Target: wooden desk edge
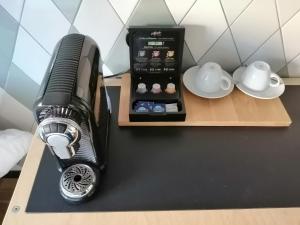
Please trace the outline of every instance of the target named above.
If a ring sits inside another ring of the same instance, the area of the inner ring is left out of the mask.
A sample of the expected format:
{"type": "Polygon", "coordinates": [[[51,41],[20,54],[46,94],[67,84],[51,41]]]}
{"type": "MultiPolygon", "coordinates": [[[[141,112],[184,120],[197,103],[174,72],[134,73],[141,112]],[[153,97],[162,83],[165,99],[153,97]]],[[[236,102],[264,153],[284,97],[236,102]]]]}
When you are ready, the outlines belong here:
{"type": "MultiPolygon", "coordinates": [[[[22,224],[38,225],[39,224],[48,225],[73,224],[71,225],[84,224],[94,225],[104,224],[108,225],[121,224],[137,224],[141,225],[164,224],[204,224],[208,225],[215,224],[226,224],[230,225],[241,224],[279,224],[300,225],[300,208],[274,208],[252,209],[238,209],[216,210],[196,210],[174,211],[158,211],[136,212],[99,212],[77,213],[26,213],[25,211],[30,194],[38,168],[42,155],[44,147],[44,143],[35,135],[33,139],[11,201],[7,210],[3,223],[3,225],[22,224]]],[[[104,82],[109,86],[120,86],[120,79],[108,79],[104,82]]],[[[300,85],[300,78],[293,78],[292,85],[300,85]]]]}

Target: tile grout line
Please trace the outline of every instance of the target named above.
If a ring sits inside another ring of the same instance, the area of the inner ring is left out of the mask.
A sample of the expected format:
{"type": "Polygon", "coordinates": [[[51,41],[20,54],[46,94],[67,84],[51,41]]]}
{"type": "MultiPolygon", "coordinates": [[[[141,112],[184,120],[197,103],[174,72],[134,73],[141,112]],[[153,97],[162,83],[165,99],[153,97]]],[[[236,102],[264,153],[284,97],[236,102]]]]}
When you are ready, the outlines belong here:
{"type": "Polygon", "coordinates": [[[53,54],[50,54],[48,50],[33,36],[21,23],[20,26],[20,27],[25,30],[25,31],[39,46],[50,56],[53,54]]]}
{"type": "Polygon", "coordinates": [[[118,38],[120,37],[124,29],[126,29],[126,25],[124,23],[123,25],[114,42],[112,46],[107,54],[108,55],[104,58],[106,59],[103,59],[103,63],[105,64],[105,61],[109,58],[111,50],[116,46],[118,38]]]}
{"type": "MultiPolygon", "coordinates": [[[[23,2],[21,11],[19,21],[17,21],[17,25],[18,25],[16,36],[14,41],[14,45],[12,53],[11,61],[10,62],[9,69],[10,70],[11,67],[13,63],[13,58],[15,50],[17,39],[21,25],[21,21],[23,16],[23,12],[25,7],[26,0],[23,1],[23,2]]],[[[8,72],[7,70],[7,74],[4,86],[4,89],[3,89],[7,94],[8,95],[12,98],[22,106],[26,109],[30,111],[30,109],[29,109],[24,105],[16,99],[6,91],[8,79],[9,73],[9,71],[8,72]]],[[[35,122],[33,119],[33,122],[31,126],[30,125],[30,130],[32,130],[34,126],[35,122]]],[[[28,76],[25,72],[23,73],[27,76],[28,76]]]]}
{"type": "MultiPolygon", "coordinates": [[[[278,72],[284,68],[284,67],[288,67],[286,66],[293,61],[298,57],[300,56],[300,51],[297,55],[296,53],[296,57],[295,55],[291,60],[287,61],[287,64],[281,67],[278,71],[278,72]]],[[[289,74],[287,78],[292,78],[294,77],[289,77],[289,74]]]]}
{"type": "MultiPolygon", "coordinates": [[[[285,25],[286,26],[300,11],[300,7],[286,22],[281,25],[279,20],[279,24],[281,32],[282,38],[283,48],[285,49],[284,40],[283,42],[283,38],[282,27],[283,29],[285,25]]],[[[288,61],[286,58],[286,65],[285,65],[282,67],[281,67],[279,71],[283,69],[285,67],[287,67],[287,72],[289,73],[288,70],[288,64],[290,63],[297,58],[300,54],[300,53],[299,53],[290,60],[288,61]]],[[[288,74],[287,74],[289,78],[291,76],[288,74]]],[[[284,53],[286,57],[285,51],[284,52],[284,53]]],[[[279,16],[278,17],[279,19],[279,16]]]]}
{"type": "Polygon", "coordinates": [[[106,0],[106,1],[111,7],[119,19],[123,25],[125,25],[122,19],[115,8],[114,7],[110,1],[111,0],[106,0]]]}
{"type": "MultiPolygon", "coordinates": [[[[58,10],[63,16],[70,24],[70,29],[69,27],[68,34],[75,20],[75,16],[76,17],[79,10],[80,6],[82,2],[83,1],[81,1],[77,10],[74,18],[72,23],[68,20],[62,11],[55,2],[52,1],[54,0],[51,0],[51,1],[58,10]]],[[[39,46],[43,48],[43,50],[45,50],[50,57],[53,54],[49,52],[35,37],[21,24],[21,20],[22,18],[20,20],[20,25],[34,40],[36,42],[40,45],[39,46]]],[[[24,1],[22,12],[22,16],[23,16],[23,11],[25,3],[25,0],[24,1]]]]}
{"type": "Polygon", "coordinates": [[[227,27],[219,36],[210,46],[199,58],[196,62],[198,64],[200,60],[204,58],[209,52],[216,44],[223,36],[229,28],[227,27]]]}
{"type": "MultiPolygon", "coordinates": [[[[281,31],[281,27],[280,26],[278,13],[277,4],[276,5],[276,9],[277,19],[279,24],[279,28],[268,37],[257,49],[254,49],[256,50],[241,63],[243,64],[245,62],[255,54],[270,38],[272,38],[273,34],[274,36],[276,32],[280,29],[281,39],[283,48],[284,48],[283,39],[281,31]]],[[[238,18],[250,5],[254,0],[252,0],[247,6],[231,24],[230,27],[234,22],[235,24],[235,22],[238,18]]],[[[286,62],[285,50],[284,52],[284,59],[286,62]]],[[[288,65],[285,65],[278,70],[279,71],[286,66],[288,65]]],[[[291,17],[289,20],[292,19],[291,17]]],[[[298,10],[299,12],[300,10],[300,9],[298,10]]],[[[286,24],[288,21],[285,23],[286,24]]],[[[297,14],[296,12],[295,14],[297,14]]]]}
{"type": "Polygon", "coordinates": [[[251,0],[245,7],[237,16],[230,24],[229,26],[232,26],[239,18],[250,6],[254,1],[255,0],[251,0]]]}
{"type": "Polygon", "coordinates": [[[177,25],[178,25],[177,22],[176,22],[174,17],[169,8],[166,2],[166,0],[163,0],[164,3],[168,10],[168,11],[170,14],[172,18],[174,23],[177,25]]]}
{"type": "Polygon", "coordinates": [[[58,5],[56,4],[57,3],[52,0],[51,1],[58,10],[69,23],[71,24],[71,23],[67,17],[65,15],[58,5]]]}
{"type": "MultiPolygon", "coordinates": [[[[227,26],[227,28],[218,38],[210,47],[199,59],[197,62],[197,64],[198,64],[200,60],[208,54],[208,53],[214,46],[224,34],[229,28],[231,31],[231,26],[249,7],[254,0],[251,0],[250,4],[249,2],[248,4],[236,18],[229,26],[228,25],[227,23],[228,28],[227,26]]],[[[238,50],[237,52],[239,59],[240,57],[238,50]]],[[[223,6],[220,2],[221,6],[221,7],[223,11],[223,6]]],[[[236,45],[235,41],[234,40],[234,45],[236,45]]],[[[240,58],[240,60],[242,65],[242,61],[240,58]]],[[[225,16],[224,10],[223,13],[225,16]]],[[[232,36],[233,40],[235,39],[232,36]]],[[[226,16],[225,17],[226,19],[226,16]]]]}
{"type": "MultiPolygon", "coordinates": [[[[176,25],[180,25],[180,24],[184,18],[189,12],[196,2],[198,0],[194,0],[193,4],[191,5],[183,17],[179,22],[180,23],[177,23],[170,10],[166,2],[166,0],[163,0],[168,11],[173,19],[173,21],[176,25]]],[[[191,55],[194,62],[194,64],[198,64],[197,63],[190,49],[190,48],[187,43],[185,39],[184,42],[184,43],[187,48],[187,51],[188,49],[190,55],[191,55]]]]}
{"type": "MultiPolygon", "coordinates": [[[[286,67],[287,65],[287,60],[286,56],[284,43],[283,39],[283,35],[281,25],[280,27],[279,12],[278,7],[277,0],[274,0],[274,2],[276,10],[277,22],[278,22],[279,30],[281,41],[283,52],[285,64],[286,67]]],[[[288,72],[287,76],[289,77],[289,73],[287,68],[287,74],[288,72]]],[[[280,67],[280,70],[276,71],[278,72],[284,67],[284,65],[281,69],[280,67]]]]}
{"type": "MultiPolygon", "coordinates": [[[[285,59],[286,57],[285,51],[285,47],[283,37],[282,28],[283,28],[297,15],[300,11],[300,7],[285,23],[281,25],[279,22],[279,24],[281,32],[282,38],[282,42],[283,44],[285,59]]],[[[286,61],[286,65],[281,68],[280,69],[279,71],[283,69],[285,67],[287,68],[288,76],[289,78],[290,76],[288,69],[288,64],[295,60],[300,54],[299,52],[298,54],[288,61],[287,58],[286,61]]]]}
{"type": "MultiPolygon", "coordinates": [[[[166,6],[168,11],[173,19],[173,22],[177,25],[179,25],[182,21],[183,19],[189,12],[195,4],[197,1],[198,0],[194,0],[193,4],[192,4],[183,17],[179,22],[180,23],[177,23],[171,12],[167,3],[166,4],[166,0],[163,0],[164,4],[165,2],[165,6],[166,6]]],[[[191,55],[194,62],[195,63],[197,63],[192,53],[190,48],[187,43],[185,39],[184,42],[190,54],[191,55]]]]}
{"type": "Polygon", "coordinates": [[[282,28],[287,24],[300,12],[300,7],[286,22],[281,26],[282,28]]]}
{"type": "Polygon", "coordinates": [[[15,51],[17,39],[18,37],[20,27],[22,18],[25,5],[25,1],[27,0],[24,0],[22,6],[21,12],[20,14],[19,21],[17,21],[17,26],[18,26],[16,34],[14,41],[14,46],[12,50],[12,54],[9,67],[7,73],[6,78],[4,84],[4,90],[8,89],[7,88],[8,82],[9,71],[13,63],[13,59],[15,51]]]}
{"type": "Polygon", "coordinates": [[[300,56],[300,52],[295,56],[290,60],[288,61],[287,62],[288,65],[290,63],[300,56]]]}
{"type": "Polygon", "coordinates": [[[176,21],[175,22],[175,17],[174,19],[173,15],[170,10],[166,2],[166,0],[162,0],[165,5],[165,7],[166,7],[168,11],[171,16],[171,18],[172,18],[175,25],[178,25],[176,21]]]}
{"type": "Polygon", "coordinates": [[[142,0],[138,0],[135,5],[127,20],[125,24],[123,25],[127,26],[129,22],[130,19],[137,8],[139,4],[141,1],[142,0]]]}
{"type": "MultiPolygon", "coordinates": [[[[229,22],[225,12],[225,9],[224,8],[221,0],[219,0],[219,2],[221,6],[225,19],[227,25],[232,39],[233,43],[235,47],[235,49],[239,59],[240,65],[242,64],[242,60],[240,55],[238,49],[235,39],[233,35],[233,33],[229,24],[229,22]]],[[[251,1],[249,5],[250,5],[252,1],[251,1]]],[[[239,17],[238,15],[237,19],[239,17]]]]}
{"type": "Polygon", "coordinates": [[[196,4],[197,0],[195,0],[188,10],[187,11],[183,16],[181,20],[180,20],[178,24],[181,24],[187,15],[191,10],[195,4],[196,4]]]}
{"type": "MultiPolygon", "coordinates": [[[[105,64],[105,62],[108,58],[112,49],[114,48],[118,39],[121,35],[123,31],[123,30],[127,28],[127,24],[129,21],[129,20],[133,13],[136,9],[137,5],[139,4],[140,0],[138,0],[129,16],[125,24],[124,24],[122,20],[121,21],[123,25],[123,26],[117,37],[110,50],[105,58],[104,60],[103,58],[103,64],[105,64]]],[[[112,5],[113,4],[110,4],[113,8],[115,11],[116,13],[116,11],[112,5]]],[[[108,1],[110,0],[106,0],[108,1]]]]}
{"type": "Polygon", "coordinates": [[[277,29],[272,33],[270,33],[272,34],[268,36],[266,40],[262,42],[263,43],[259,45],[246,59],[242,62],[243,64],[248,60],[263,47],[266,43],[267,42],[279,31],[279,28],[277,29]]]}
{"type": "Polygon", "coordinates": [[[190,48],[185,40],[184,41],[184,42],[190,54],[191,55],[195,65],[196,63],[197,65],[197,62],[194,57],[190,49],[190,48]]]}
{"type": "Polygon", "coordinates": [[[84,0],[80,0],[80,2],[75,13],[72,23],[73,26],[75,21],[75,20],[78,14],[83,1],[84,0]]]}
{"type": "MultiPolygon", "coordinates": [[[[176,25],[180,25],[180,24],[185,16],[187,15],[196,2],[198,0],[194,0],[193,4],[191,5],[183,17],[179,22],[180,23],[177,23],[170,10],[166,2],[166,0],[163,0],[168,10],[168,11],[173,19],[173,21],[176,25]]],[[[190,56],[191,56],[194,63],[194,64],[198,64],[197,63],[190,49],[190,48],[187,43],[185,39],[184,42],[184,43],[187,48],[187,49],[189,52],[190,56]]]]}
{"type": "MultiPolygon", "coordinates": [[[[25,5],[26,4],[26,0],[24,0],[23,3],[21,13],[20,19],[18,23],[19,27],[18,25],[18,30],[17,35],[18,36],[20,28],[20,27],[25,30],[28,35],[46,52],[50,57],[52,55],[40,44],[38,40],[31,35],[31,34],[21,23],[23,17],[25,5]]],[[[15,51],[16,43],[15,41],[15,45],[13,51],[15,51]]],[[[17,41],[17,36],[16,38],[17,41]]]]}
{"type": "MultiPolygon", "coordinates": [[[[276,73],[278,73],[285,67],[287,67],[287,64],[286,64],[280,68],[276,73]]],[[[289,74],[287,74],[287,77],[289,77],[289,74]]],[[[288,71],[287,70],[287,72],[288,72],[288,71]]]]}
{"type": "Polygon", "coordinates": [[[73,27],[75,27],[76,29],[77,31],[77,28],[75,26],[74,23],[78,14],[83,0],[81,0],[80,3],[77,8],[72,22],[68,32],[69,35],[72,28],[73,27]]]}

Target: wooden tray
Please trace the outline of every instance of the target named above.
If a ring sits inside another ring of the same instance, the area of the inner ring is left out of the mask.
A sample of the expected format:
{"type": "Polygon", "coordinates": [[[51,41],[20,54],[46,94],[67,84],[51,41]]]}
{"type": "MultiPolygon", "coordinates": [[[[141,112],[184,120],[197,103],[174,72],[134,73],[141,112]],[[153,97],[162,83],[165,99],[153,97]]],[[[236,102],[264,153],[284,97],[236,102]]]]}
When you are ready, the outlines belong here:
{"type": "Polygon", "coordinates": [[[230,95],[220,99],[213,99],[211,100],[202,98],[194,95],[185,88],[183,88],[184,98],[186,110],[186,120],[182,122],[130,122],[129,117],[130,80],[130,74],[127,74],[122,77],[121,86],[118,123],[119,126],[252,126],[275,127],[286,127],[290,126],[292,122],[287,112],[280,99],[280,98],[269,100],[262,100],[247,96],[236,88],[230,95]]]}

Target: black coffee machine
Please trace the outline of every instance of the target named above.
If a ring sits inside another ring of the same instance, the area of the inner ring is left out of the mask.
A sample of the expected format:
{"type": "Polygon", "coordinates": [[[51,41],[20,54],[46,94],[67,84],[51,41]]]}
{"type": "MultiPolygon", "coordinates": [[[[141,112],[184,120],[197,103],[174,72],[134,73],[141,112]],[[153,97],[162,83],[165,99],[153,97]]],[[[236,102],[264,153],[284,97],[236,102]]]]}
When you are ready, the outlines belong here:
{"type": "Polygon", "coordinates": [[[106,162],[108,145],[109,125],[111,110],[109,97],[105,88],[102,75],[98,73],[100,54],[99,50],[94,40],[87,36],[79,34],[71,34],[62,38],[57,45],[42,84],[34,106],[34,115],[38,125],[38,132],[42,140],[46,143],[48,148],[56,160],[58,165],[59,171],[62,172],[59,184],[60,193],[65,199],[71,202],[80,202],[89,198],[95,191],[102,173],[106,166],[106,162]],[[99,87],[100,97],[96,100],[96,92],[99,87]]]}

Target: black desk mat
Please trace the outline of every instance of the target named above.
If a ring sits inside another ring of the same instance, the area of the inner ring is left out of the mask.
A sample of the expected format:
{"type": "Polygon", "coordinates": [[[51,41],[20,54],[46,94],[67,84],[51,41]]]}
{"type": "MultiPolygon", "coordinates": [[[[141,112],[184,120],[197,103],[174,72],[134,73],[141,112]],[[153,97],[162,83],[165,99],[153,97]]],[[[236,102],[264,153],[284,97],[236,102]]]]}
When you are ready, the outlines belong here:
{"type": "Polygon", "coordinates": [[[59,193],[58,187],[59,173],[56,169],[55,163],[48,151],[44,153],[27,206],[26,212],[72,212],[95,211],[125,211],[160,210],[215,209],[238,208],[289,207],[300,206],[300,106],[298,102],[300,95],[300,87],[288,87],[282,99],[293,121],[292,127],[286,128],[215,127],[117,127],[119,92],[119,87],[109,87],[108,90],[112,101],[113,111],[109,159],[109,166],[96,196],[91,201],[78,205],[70,205],[63,200],[59,193]]]}

